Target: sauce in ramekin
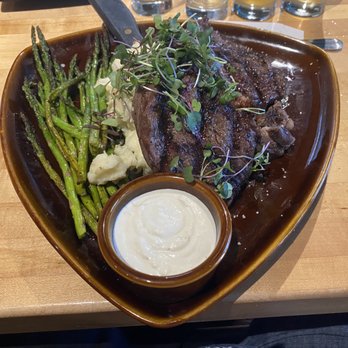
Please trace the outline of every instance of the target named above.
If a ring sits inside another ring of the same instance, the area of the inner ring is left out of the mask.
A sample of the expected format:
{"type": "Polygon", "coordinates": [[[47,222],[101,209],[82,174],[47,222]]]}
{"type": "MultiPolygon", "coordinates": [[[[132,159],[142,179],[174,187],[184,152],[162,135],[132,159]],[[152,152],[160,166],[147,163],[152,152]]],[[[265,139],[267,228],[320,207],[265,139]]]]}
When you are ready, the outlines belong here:
{"type": "Polygon", "coordinates": [[[197,197],[187,192],[175,189],[160,189],[145,193],[133,199],[124,206],[118,215],[114,224],[113,233],[113,245],[119,256],[131,267],[141,272],[152,275],[163,276],[176,275],[191,270],[208,258],[216,245],[217,231],[213,216],[205,204],[200,201],[197,197]]]}

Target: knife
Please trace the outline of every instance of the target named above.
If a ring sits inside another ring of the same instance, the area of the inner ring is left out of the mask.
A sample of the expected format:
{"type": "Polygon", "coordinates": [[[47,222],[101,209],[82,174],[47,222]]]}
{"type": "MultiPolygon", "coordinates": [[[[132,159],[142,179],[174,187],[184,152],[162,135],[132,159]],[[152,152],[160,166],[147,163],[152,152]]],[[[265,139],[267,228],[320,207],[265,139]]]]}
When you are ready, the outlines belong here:
{"type": "Polygon", "coordinates": [[[91,4],[103,21],[108,30],[110,31],[114,38],[126,44],[127,45],[132,46],[135,41],[141,41],[143,37],[139,30],[138,26],[134,17],[130,11],[124,3],[120,0],[89,0],[90,5],[91,4]]]}
{"type": "Polygon", "coordinates": [[[338,51],[342,50],[343,46],[343,42],[341,40],[334,38],[323,38],[321,39],[317,39],[305,40],[305,41],[317,46],[321,48],[326,51],[338,51]]]}

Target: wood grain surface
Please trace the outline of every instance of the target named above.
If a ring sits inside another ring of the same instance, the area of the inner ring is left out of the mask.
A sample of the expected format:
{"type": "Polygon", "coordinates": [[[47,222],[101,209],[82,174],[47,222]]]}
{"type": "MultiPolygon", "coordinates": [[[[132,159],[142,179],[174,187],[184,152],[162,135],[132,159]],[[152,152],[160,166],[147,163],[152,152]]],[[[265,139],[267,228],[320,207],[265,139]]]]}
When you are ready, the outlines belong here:
{"type": "MultiPolygon", "coordinates": [[[[233,319],[246,319],[260,317],[341,312],[348,312],[348,164],[347,160],[348,144],[348,0],[327,2],[324,15],[316,19],[301,19],[282,12],[278,9],[270,22],[278,22],[304,31],[305,38],[337,37],[344,41],[345,47],[341,52],[329,53],[338,74],[341,98],[341,119],[339,139],[334,159],[324,192],[312,216],[297,238],[285,253],[269,269],[259,270],[264,273],[254,284],[245,284],[245,289],[239,293],[233,293],[197,317],[198,321],[233,319]]],[[[0,156],[0,333],[103,327],[133,325],[139,324],[110,304],[77,275],[49,244],[26,212],[14,190],[1,151],[0,156]]],[[[88,5],[60,8],[30,9],[29,2],[8,1],[0,3],[0,93],[2,93],[7,74],[14,60],[22,49],[30,45],[30,26],[39,24],[47,38],[101,26],[101,21],[93,9],[88,5]]],[[[184,11],[184,2],[174,2],[174,7],[165,17],[184,11]]],[[[236,15],[231,14],[226,20],[240,21],[236,15]]],[[[139,21],[149,18],[137,16],[139,21]]]]}

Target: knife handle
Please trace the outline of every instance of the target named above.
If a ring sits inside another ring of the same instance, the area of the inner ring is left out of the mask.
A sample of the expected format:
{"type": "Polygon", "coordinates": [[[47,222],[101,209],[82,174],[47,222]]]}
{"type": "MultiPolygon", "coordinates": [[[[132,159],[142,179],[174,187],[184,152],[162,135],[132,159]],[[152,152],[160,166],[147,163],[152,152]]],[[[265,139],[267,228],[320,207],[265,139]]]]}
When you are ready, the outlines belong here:
{"type": "Polygon", "coordinates": [[[124,3],[120,0],[89,0],[90,3],[102,19],[104,23],[113,36],[120,41],[121,41],[128,45],[132,46],[135,41],[141,41],[142,37],[135,19],[131,12],[124,3]]]}

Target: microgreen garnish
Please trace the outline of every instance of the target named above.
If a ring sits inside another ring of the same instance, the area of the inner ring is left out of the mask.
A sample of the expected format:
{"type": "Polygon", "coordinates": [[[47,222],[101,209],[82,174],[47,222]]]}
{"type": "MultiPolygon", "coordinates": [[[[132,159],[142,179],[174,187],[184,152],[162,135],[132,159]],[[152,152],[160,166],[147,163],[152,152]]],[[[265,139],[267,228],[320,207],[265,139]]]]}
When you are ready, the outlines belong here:
{"type": "Polygon", "coordinates": [[[237,84],[238,83],[232,82],[234,83],[230,83],[229,85],[222,95],[220,96],[219,101],[222,104],[227,104],[233,100],[241,94],[237,91],[236,92],[237,84]]]}
{"type": "Polygon", "coordinates": [[[170,170],[173,171],[179,167],[179,160],[180,160],[179,156],[175,156],[171,161],[169,165],[170,170]]]}
{"type": "MultiPolygon", "coordinates": [[[[151,90],[158,92],[168,97],[168,104],[176,117],[171,117],[176,129],[180,129],[184,126],[193,133],[199,130],[202,118],[200,101],[195,100],[191,101],[191,105],[181,97],[180,92],[185,86],[183,80],[188,71],[195,77],[194,88],[201,88],[213,99],[219,94],[219,101],[222,105],[228,103],[240,94],[236,91],[237,84],[234,80],[230,82],[220,76],[218,67],[227,64],[226,60],[216,56],[211,47],[211,40],[212,28],[201,28],[198,22],[189,18],[183,24],[178,23],[179,15],[164,21],[159,15],[154,17],[155,28],[148,28],[144,37],[138,47],[130,48],[120,43],[115,49],[114,58],[119,60],[120,68],[109,75],[111,86],[117,90],[117,95],[121,96],[125,93],[130,96],[138,86],[155,86],[151,90]]],[[[102,87],[98,87],[99,93],[103,93],[102,87]]]]}
{"type": "Polygon", "coordinates": [[[200,112],[201,110],[201,104],[198,100],[194,99],[192,101],[192,110],[196,112],[200,112]]]}
{"type": "Polygon", "coordinates": [[[260,114],[265,114],[266,110],[262,108],[252,107],[241,107],[243,108],[238,108],[235,110],[239,111],[243,111],[252,113],[262,115],[260,114]]]}
{"type": "Polygon", "coordinates": [[[194,175],[193,174],[193,167],[189,165],[190,166],[183,166],[180,160],[179,156],[175,156],[171,161],[169,165],[169,167],[172,172],[182,172],[182,174],[184,178],[187,183],[192,183],[195,179],[194,175]]]}
{"type": "Polygon", "coordinates": [[[201,113],[196,111],[192,111],[187,114],[187,125],[190,131],[194,134],[198,133],[201,125],[202,118],[201,113]]]}
{"type": "Polygon", "coordinates": [[[184,178],[187,183],[192,183],[194,181],[194,177],[192,172],[193,168],[192,166],[187,166],[183,168],[183,174],[184,178]]]}
{"type": "Polygon", "coordinates": [[[183,124],[181,120],[177,115],[176,113],[171,115],[171,121],[172,121],[174,125],[174,129],[178,132],[180,132],[182,130],[183,126],[183,124]]]}
{"type": "Polygon", "coordinates": [[[224,199],[229,199],[232,195],[233,191],[233,187],[232,184],[226,181],[225,181],[215,187],[220,196],[224,199]]]}
{"type": "Polygon", "coordinates": [[[184,177],[187,182],[191,182],[196,179],[214,184],[216,192],[224,199],[229,199],[233,193],[233,186],[230,180],[238,175],[251,166],[251,171],[253,172],[264,171],[266,166],[270,163],[269,158],[269,154],[267,150],[269,143],[262,146],[262,149],[253,157],[245,155],[234,156],[230,155],[230,150],[225,151],[220,147],[208,145],[203,149],[203,159],[199,176],[192,173],[192,166],[181,167],[181,165],[179,156],[175,156],[170,163],[170,170],[182,172],[184,177]],[[236,171],[231,166],[231,159],[245,159],[246,161],[243,167],[236,171]]]}
{"type": "Polygon", "coordinates": [[[269,164],[270,163],[269,158],[269,153],[264,151],[266,151],[266,146],[268,147],[268,143],[267,145],[264,145],[260,152],[259,152],[255,155],[253,164],[252,169],[253,172],[261,171],[265,170],[265,166],[269,164]]]}
{"type": "Polygon", "coordinates": [[[114,118],[108,118],[104,119],[101,123],[102,125],[106,125],[112,127],[118,127],[118,123],[116,119],[114,118]]]}

